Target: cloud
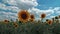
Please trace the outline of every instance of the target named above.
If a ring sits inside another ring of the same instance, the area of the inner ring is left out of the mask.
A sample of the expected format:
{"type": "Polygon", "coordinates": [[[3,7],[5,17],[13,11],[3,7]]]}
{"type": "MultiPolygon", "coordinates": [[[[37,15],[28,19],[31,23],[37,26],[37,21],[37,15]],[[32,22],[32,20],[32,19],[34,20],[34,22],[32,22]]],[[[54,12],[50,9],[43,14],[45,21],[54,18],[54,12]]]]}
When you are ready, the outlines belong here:
{"type": "Polygon", "coordinates": [[[8,12],[11,11],[18,12],[20,9],[18,7],[14,6],[6,6],[5,4],[1,3],[0,4],[0,12],[2,10],[6,10],[4,11],[9,10],[8,12]]]}
{"type": "Polygon", "coordinates": [[[52,18],[56,16],[56,15],[60,15],[60,7],[56,7],[54,8],[50,8],[46,10],[42,10],[35,8],[29,9],[30,13],[36,14],[34,15],[38,18],[37,19],[41,17],[39,16],[43,13],[47,14],[46,15],[46,18],[52,18]]]}
{"type": "Polygon", "coordinates": [[[50,9],[46,10],[41,10],[36,8],[32,8],[30,12],[31,13],[35,13],[39,15],[43,13],[45,13],[47,16],[54,13],[54,11],[50,9]]]}
{"type": "Polygon", "coordinates": [[[1,1],[5,4],[7,4],[15,6],[16,5],[16,1],[14,0],[3,0],[1,1]]]}
{"type": "Polygon", "coordinates": [[[1,11],[0,14],[0,20],[9,19],[9,20],[12,19],[16,19],[17,17],[17,13],[7,12],[1,11]]]}
{"type": "Polygon", "coordinates": [[[53,9],[56,14],[59,15],[60,15],[60,7],[57,7],[53,9]]]}
{"type": "Polygon", "coordinates": [[[0,3],[0,9],[6,10],[8,8],[5,7],[6,5],[2,3],[0,3]]]}
{"type": "Polygon", "coordinates": [[[6,3],[13,6],[16,6],[20,9],[26,9],[26,10],[38,5],[37,0],[3,0],[3,3],[7,4],[6,3]]]}
{"type": "Polygon", "coordinates": [[[16,19],[17,17],[17,13],[19,10],[19,8],[14,6],[7,6],[4,4],[0,3],[0,20],[9,19],[16,19]]]}
{"type": "Polygon", "coordinates": [[[44,13],[47,15],[47,18],[51,18],[55,16],[54,14],[60,15],[60,7],[54,7],[56,8],[50,7],[50,8],[46,10],[42,10],[37,8],[34,8],[38,5],[37,0],[2,0],[3,3],[0,3],[0,20],[5,19],[14,19],[14,21],[17,17],[17,14],[21,9],[25,9],[29,11],[30,13],[35,15],[36,19],[39,19],[41,14],[44,13]],[[7,4],[9,5],[11,6],[7,6],[7,4]]]}
{"type": "Polygon", "coordinates": [[[37,6],[38,4],[36,0],[2,0],[2,3],[0,3],[0,20],[4,19],[2,20],[7,19],[16,19],[17,17],[17,13],[22,9],[26,9],[27,10],[32,8],[33,7],[37,6]],[[9,6],[8,7],[8,5],[9,5],[9,6]]]}

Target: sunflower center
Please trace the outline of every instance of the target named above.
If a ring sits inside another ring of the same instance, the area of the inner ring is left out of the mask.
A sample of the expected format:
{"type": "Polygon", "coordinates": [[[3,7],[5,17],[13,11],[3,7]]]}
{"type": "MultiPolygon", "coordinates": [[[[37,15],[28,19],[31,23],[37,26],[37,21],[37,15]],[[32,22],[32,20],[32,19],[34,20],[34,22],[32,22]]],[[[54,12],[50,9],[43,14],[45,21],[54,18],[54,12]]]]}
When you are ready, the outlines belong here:
{"type": "Polygon", "coordinates": [[[40,16],[43,18],[46,16],[44,15],[40,16]]]}
{"type": "Polygon", "coordinates": [[[51,22],[48,23],[51,24],[51,22]]]}
{"type": "Polygon", "coordinates": [[[27,16],[26,14],[22,14],[21,16],[24,20],[25,18],[26,20],[27,16]]]}
{"type": "Polygon", "coordinates": [[[31,18],[34,18],[32,15],[31,18]]]}

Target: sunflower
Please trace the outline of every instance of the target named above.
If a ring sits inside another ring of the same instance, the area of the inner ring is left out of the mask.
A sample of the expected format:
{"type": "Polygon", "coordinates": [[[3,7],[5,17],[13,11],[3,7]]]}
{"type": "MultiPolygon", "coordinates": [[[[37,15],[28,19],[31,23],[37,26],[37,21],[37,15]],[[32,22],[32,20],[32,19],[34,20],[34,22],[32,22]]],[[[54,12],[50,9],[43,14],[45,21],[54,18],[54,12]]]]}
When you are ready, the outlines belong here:
{"type": "Polygon", "coordinates": [[[46,22],[50,21],[48,20],[50,19],[46,19],[46,22]]]}
{"type": "Polygon", "coordinates": [[[45,18],[46,16],[46,14],[44,12],[42,15],[41,13],[41,18],[45,18]]]}
{"type": "Polygon", "coordinates": [[[31,14],[30,17],[30,21],[33,22],[35,18],[33,14],[31,14]]]}
{"type": "Polygon", "coordinates": [[[13,24],[16,29],[18,26],[18,25],[15,21],[13,24]]]}
{"type": "Polygon", "coordinates": [[[54,22],[51,20],[49,20],[46,22],[50,25],[54,22]]]}
{"type": "Polygon", "coordinates": [[[22,22],[27,22],[29,20],[30,16],[29,12],[26,10],[20,10],[22,11],[18,12],[18,20],[22,22]]]}
{"type": "Polygon", "coordinates": [[[9,20],[4,20],[4,23],[8,24],[9,20]]]}
{"type": "Polygon", "coordinates": [[[41,23],[43,23],[43,20],[46,16],[45,12],[44,14],[43,12],[41,15],[41,23]]]}
{"type": "Polygon", "coordinates": [[[55,19],[59,19],[56,15],[55,19]]]}

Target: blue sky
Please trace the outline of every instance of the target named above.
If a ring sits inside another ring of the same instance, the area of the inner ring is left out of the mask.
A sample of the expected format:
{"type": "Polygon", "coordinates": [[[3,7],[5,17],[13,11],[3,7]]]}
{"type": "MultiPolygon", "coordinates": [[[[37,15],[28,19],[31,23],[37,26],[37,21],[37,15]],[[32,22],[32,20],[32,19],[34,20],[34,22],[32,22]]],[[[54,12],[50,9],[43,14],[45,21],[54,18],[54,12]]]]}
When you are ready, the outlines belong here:
{"type": "Polygon", "coordinates": [[[60,7],[60,0],[37,0],[37,2],[42,6],[38,7],[40,6],[36,6],[40,9],[48,9],[50,7],[54,7],[52,8],[56,7],[60,7]],[[45,7],[47,8],[44,8],[45,7]]]}
{"type": "Polygon", "coordinates": [[[36,19],[40,19],[40,14],[45,13],[46,13],[46,18],[52,18],[56,16],[60,15],[60,0],[0,0],[0,20],[9,19],[13,19],[13,20],[17,19],[17,13],[22,9],[28,10],[29,13],[33,13],[35,15],[36,19]]]}

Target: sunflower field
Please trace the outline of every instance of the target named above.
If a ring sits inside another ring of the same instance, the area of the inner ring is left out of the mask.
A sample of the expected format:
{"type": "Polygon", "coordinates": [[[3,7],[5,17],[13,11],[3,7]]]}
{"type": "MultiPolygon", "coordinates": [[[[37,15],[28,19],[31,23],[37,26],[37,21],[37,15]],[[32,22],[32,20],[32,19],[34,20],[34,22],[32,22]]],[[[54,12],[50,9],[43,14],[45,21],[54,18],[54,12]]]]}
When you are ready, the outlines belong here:
{"type": "Polygon", "coordinates": [[[51,19],[46,19],[44,23],[42,20],[45,20],[43,19],[47,16],[46,15],[45,13],[41,14],[41,18],[40,16],[41,20],[37,20],[36,22],[34,14],[30,14],[27,10],[20,10],[22,11],[18,12],[18,19],[15,21],[3,20],[5,21],[0,21],[0,34],[60,34],[60,15],[55,17],[51,19]]]}

